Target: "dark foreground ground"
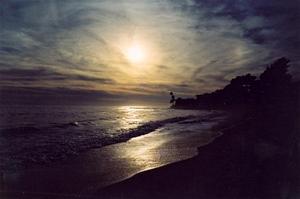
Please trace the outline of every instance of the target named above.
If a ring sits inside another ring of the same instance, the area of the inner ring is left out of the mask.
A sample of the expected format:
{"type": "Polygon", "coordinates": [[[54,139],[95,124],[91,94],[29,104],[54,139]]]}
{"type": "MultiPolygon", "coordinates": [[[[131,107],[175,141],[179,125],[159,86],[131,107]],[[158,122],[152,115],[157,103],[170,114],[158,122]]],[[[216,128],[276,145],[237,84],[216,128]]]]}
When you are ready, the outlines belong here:
{"type": "Polygon", "coordinates": [[[299,125],[300,119],[295,115],[291,115],[286,112],[278,114],[262,114],[256,113],[255,116],[248,114],[244,115],[236,114],[227,122],[219,125],[216,129],[222,131],[223,135],[219,137],[209,144],[199,148],[199,154],[194,158],[141,173],[127,180],[101,190],[97,193],[97,197],[102,198],[186,198],[220,199],[220,198],[237,199],[243,198],[252,199],[295,199],[300,198],[300,191],[299,180],[300,176],[299,159],[299,143],[298,139],[299,125]]]}
{"type": "MultiPolygon", "coordinates": [[[[27,194],[23,195],[22,193],[11,194],[0,193],[0,198],[37,198],[41,199],[56,198],[91,198],[120,199],[140,199],[155,198],[159,199],[166,198],[177,198],[192,199],[196,198],[205,199],[296,199],[300,198],[300,157],[299,153],[300,141],[299,143],[300,121],[298,111],[291,109],[288,111],[284,110],[282,111],[278,110],[265,113],[255,112],[240,113],[232,112],[228,120],[215,126],[213,130],[222,132],[223,134],[207,145],[198,148],[198,155],[193,158],[151,170],[146,171],[136,175],[129,179],[97,191],[94,195],[87,196],[73,195],[60,195],[27,194]]],[[[74,183],[78,183],[76,180],[76,175],[74,175],[74,183]]]]}

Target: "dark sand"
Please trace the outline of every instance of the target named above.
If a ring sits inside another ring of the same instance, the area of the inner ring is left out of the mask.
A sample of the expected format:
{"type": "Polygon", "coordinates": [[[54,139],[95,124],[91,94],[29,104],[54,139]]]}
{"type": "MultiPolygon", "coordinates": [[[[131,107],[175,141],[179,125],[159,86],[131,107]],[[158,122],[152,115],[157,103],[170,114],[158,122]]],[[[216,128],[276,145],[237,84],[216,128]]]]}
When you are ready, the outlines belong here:
{"type": "Polygon", "coordinates": [[[149,171],[141,173],[125,181],[108,187],[104,189],[99,190],[98,195],[101,198],[140,198],[178,198],[229,199],[277,199],[295,199],[300,198],[299,174],[299,144],[297,132],[292,132],[288,134],[289,131],[299,131],[299,118],[296,122],[297,129],[292,126],[296,123],[283,121],[285,120],[281,116],[278,121],[272,121],[270,126],[264,118],[238,117],[231,121],[225,125],[221,125],[217,128],[223,128],[224,134],[208,145],[199,148],[199,152],[196,157],[149,171]],[[281,140],[272,139],[264,134],[276,132],[283,133],[283,135],[290,135],[289,138],[281,140]]]}
{"type": "Polygon", "coordinates": [[[174,198],[233,199],[300,199],[299,172],[299,141],[298,137],[299,127],[299,117],[296,122],[285,119],[282,115],[278,119],[273,118],[267,121],[263,118],[254,118],[250,116],[232,115],[236,116],[226,122],[215,127],[210,132],[222,131],[223,135],[218,137],[212,142],[199,148],[195,152],[195,147],[207,143],[210,139],[205,141],[193,136],[183,140],[181,135],[177,136],[164,134],[153,133],[133,139],[125,143],[109,146],[107,153],[113,159],[106,159],[107,164],[102,162],[105,155],[105,150],[95,150],[68,162],[61,166],[40,170],[35,169],[17,180],[21,185],[12,184],[10,188],[28,191],[24,195],[20,192],[1,193],[0,198],[105,198],[117,199],[174,198]],[[45,193],[30,192],[30,189],[37,190],[45,189],[45,193]],[[172,163],[181,159],[180,163],[172,163]],[[194,158],[190,157],[198,153],[194,158]],[[43,176],[42,180],[38,179],[43,176]],[[114,183],[123,180],[122,182],[114,183]]]}

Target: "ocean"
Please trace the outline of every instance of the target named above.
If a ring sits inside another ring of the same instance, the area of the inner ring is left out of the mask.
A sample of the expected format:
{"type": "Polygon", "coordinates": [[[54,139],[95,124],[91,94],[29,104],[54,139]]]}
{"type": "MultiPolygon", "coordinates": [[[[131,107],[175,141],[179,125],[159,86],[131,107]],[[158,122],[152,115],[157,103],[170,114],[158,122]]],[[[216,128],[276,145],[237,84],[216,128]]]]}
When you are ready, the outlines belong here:
{"type": "Polygon", "coordinates": [[[204,122],[199,126],[200,121],[212,114],[212,111],[186,110],[175,110],[167,107],[143,106],[63,106],[21,105],[2,106],[0,108],[0,170],[14,170],[30,166],[34,164],[45,164],[62,160],[93,148],[100,148],[109,145],[127,141],[131,138],[146,134],[162,128],[168,128],[169,132],[179,133],[183,128],[185,132],[195,132],[209,123],[208,121],[204,122]]]}

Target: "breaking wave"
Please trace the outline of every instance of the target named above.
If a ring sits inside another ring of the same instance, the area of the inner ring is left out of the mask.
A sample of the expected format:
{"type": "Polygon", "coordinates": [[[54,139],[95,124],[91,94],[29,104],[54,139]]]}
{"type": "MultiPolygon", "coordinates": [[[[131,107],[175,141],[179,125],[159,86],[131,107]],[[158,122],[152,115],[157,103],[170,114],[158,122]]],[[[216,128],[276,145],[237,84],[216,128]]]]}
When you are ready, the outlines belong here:
{"type": "Polygon", "coordinates": [[[157,121],[149,121],[134,128],[124,129],[119,129],[113,133],[109,133],[99,127],[96,132],[87,130],[80,129],[81,125],[87,124],[90,121],[78,122],[74,122],[59,124],[53,124],[52,126],[36,128],[38,127],[27,126],[14,128],[8,128],[0,130],[0,146],[2,150],[0,152],[0,170],[10,169],[14,169],[35,163],[36,164],[43,164],[59,160],[65,159],[65,158],[93,148],[100,148],[109,145],[127,141],[132,138],[150,133],[163,126],[170,123],[176,123],[185,121],[197,117],[190,114],[189,116],[175,117],[157,121]]]}

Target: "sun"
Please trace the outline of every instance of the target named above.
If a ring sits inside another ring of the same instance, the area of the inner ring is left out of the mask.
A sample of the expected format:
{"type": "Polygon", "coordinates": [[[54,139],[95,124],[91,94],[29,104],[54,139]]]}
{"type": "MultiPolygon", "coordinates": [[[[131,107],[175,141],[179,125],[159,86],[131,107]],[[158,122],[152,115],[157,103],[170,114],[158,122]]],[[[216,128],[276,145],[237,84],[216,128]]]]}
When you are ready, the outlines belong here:
{"type": "Polygon", "coordinates": [[[140,45],[136,44],[134,44],[128,48],[126,52],[126,56],[129,61],[133,63],[140,63],[144,61],[145,59],[145,53],[143,49],[140,45]]]}

